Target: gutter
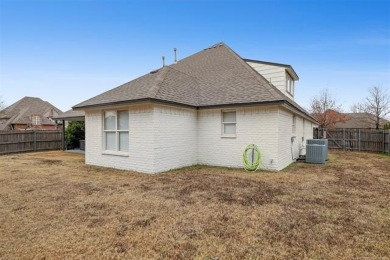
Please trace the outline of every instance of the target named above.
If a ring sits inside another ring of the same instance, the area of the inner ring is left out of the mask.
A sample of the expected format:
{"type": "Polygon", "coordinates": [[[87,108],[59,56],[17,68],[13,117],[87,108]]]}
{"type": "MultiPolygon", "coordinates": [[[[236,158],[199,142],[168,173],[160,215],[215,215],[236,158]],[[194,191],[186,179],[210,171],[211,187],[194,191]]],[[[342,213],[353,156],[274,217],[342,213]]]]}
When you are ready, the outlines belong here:
{"type": "Polygon", "coordinates": [[[135,104],[153,103],[169,105],[177,106],[182,107],[199,110],[208,109],[213,109],[231,107],[240,107],[259,106],[276,105],[280,105],[304,117],[308,120],[314,123],[319,124],[316,120],[309,115],[305,113],[286,100],[265,101],[261,102],[239,103],[232,103],[211,105],[199,106],[190,105],[176,102],[157,99],[151,98],[142,98],[142,99],[122,101],[113,102],[105,103],[97,105],[81,106],[76,106],[72,107],[73,110],[78,111],[82,111],[92,109],[98,109],[117,106],[135,104]]]}

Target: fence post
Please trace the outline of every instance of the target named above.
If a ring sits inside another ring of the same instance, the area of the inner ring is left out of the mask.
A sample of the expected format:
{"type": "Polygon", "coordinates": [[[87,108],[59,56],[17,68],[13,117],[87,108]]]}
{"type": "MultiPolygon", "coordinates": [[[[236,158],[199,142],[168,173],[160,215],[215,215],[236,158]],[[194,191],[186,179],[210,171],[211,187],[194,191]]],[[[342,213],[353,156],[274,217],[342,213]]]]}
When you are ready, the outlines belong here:
{"type": "Polygon", "coordinates": [[[37,140],[36,135],[36,130],[33,130],[33,134],[34,146],[34,150],[36,153],[37,149],[37,142],[36,138],[37,140]]]}
{"type": "Polygon", "coordinates": [[[361,131],[359,128],[358,133],[358,151],[360,152],[361,141],[361,137],[360,132],[361,131]]]}
{"type": "Polygon", "coordinates": [[[388,152],[390,155],[390,128],[388,131],[388,152]]]}
{"type": "Polygon", "coordinates": [[[343,128],[343,150],[345,151],[346,150],[345,137],[345,128],[343,128]]]}
{"type": "Polygon", "coordinates": [[[384,150],[382,150],[384,154],[385,152],[385,130],[383,130],[383,147],[382,145],[383,149],[384,150]]]}
{"type": "Polygon", "coordinates": [[[17,149],[18,151],[22,150],[21,147],[20,139],[20,135],[21,134],[17,133],[17,142],[18,140],[17,149]]]}

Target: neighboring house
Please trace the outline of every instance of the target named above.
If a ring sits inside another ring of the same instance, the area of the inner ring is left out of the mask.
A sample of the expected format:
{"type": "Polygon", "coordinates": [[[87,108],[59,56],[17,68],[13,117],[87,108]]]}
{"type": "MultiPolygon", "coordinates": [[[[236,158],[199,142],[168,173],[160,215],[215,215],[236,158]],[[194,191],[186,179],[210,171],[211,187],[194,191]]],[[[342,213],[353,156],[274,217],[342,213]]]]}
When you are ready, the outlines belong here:
{"type": "MultiPolygon", "coordinates": [[[[347,121],[345,123],[341,122],[339,122],[335,124],[335,128],[361,128],[359,129],[368,128],[376,128],[376,124],[375,115],[374,115],[367,113],[343,113],[346,117],[347,121]]],[[[379,122],[379,128],[383,128],[384,124],[388,123],[389,121],[385,119],[381,118],[379,122]]]]}
{"type": "MultiPolygon", "coordinates": [[[[85,115],[84,111],[75,111],[71,109],[52,118],[55,120],[59,120],[62,121],[62,132],[63,130],[62,139],[62,144],[63,150],[64,150],[68,149],[68,145],[65,141],[65,130],[68,126],[70,121],[74,121],[83,122],[85,121],[85,115]]],[[[83,137],[82,139],[76,140],[79,142],[79,146],[80,150],[85,150],[85,141],[83,137]]],[[[74,139],[78,138],[75,136],[73,136],[74,139]]]]}
{"type": "Polygon", "coordinates": [[[61,113],[56,116],[53,117],[54,120],[61,120],[63,124],[63,125],[67,127],[69,121],[85,121],[85,115],[84,111],[75,111],[71,109],[65,112],[61,113]]]}
{"type": "Polygon", "coordinates": [[[145,75],[76,105],[72,109],[85,111],[86,137],[86,163],[94,165],[137,171],[147,173],[155,173],[197,164],[231,167],[242,167],[242,155],[246,145],[255,144],[260,148],[262,159],[261,169],[281,170],[294,161],[299,156],[306,139],[312,138],[313,129],[318,123],[294,101],[294,82],[298,77],[291,66],[243,59],[222,42],[190,56],[174,64],[160,68],[145,75]],[[271,84],[266,78],[270,79],[275,85],[271,84]]]}
{"type": "Polygon", "coordinates": [[[52,118],[63,112],[48,102],[42,100],[42,99],[34,97],[25,97],[11,105],[0,112],[0,131],[17,130],[29,130],[33,129],[46,130],[56,130],[57,126],[56,122],[52,118]]]}

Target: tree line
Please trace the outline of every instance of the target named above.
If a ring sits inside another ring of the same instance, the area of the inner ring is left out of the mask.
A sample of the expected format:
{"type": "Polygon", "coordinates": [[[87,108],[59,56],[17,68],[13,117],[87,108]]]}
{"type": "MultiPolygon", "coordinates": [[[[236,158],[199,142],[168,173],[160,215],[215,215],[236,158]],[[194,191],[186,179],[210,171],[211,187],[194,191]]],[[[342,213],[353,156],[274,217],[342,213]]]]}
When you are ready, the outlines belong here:
{"type": "MultiPolygon", "coordinates": [[[[312,115],[318,122],[320,128],[327,129],[334,128],[336,124],[340,122],[345,123],[349,119],[342,111],[341,105],[337,103],[337,101],[331,94],[328,89],[326,89],[321,91],[319,95],[315,96],[311,101],[309,110],[312,115]]],[[[367,113],[367,118],[375,126],[376,130],[380,128],[380,121],[390,113],[390,95],[387,89],[373,85],[368,91],[367,97],[363,100],[352,105],[351,110],[354,113],[367,113]]],[[[388,122],[383,128],[390,129],[390,125],[388,122]]]]}

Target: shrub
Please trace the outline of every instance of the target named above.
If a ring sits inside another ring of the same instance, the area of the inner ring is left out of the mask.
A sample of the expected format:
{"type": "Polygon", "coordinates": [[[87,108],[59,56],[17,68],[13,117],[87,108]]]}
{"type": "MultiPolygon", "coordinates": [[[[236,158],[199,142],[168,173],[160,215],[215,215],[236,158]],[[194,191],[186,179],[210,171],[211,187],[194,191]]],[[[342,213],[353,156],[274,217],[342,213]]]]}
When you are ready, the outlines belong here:
{"type": "Polygon", "coordinates": [[[67,149],[71,149],[78,148],[79,146],[79,141],[85,139],[85,122],[71,121],[68,125],[65,131],[65,140],[67,145],[67,149]]]}

